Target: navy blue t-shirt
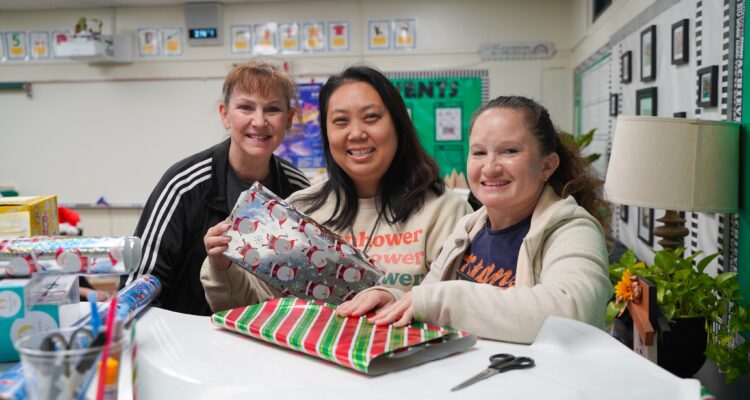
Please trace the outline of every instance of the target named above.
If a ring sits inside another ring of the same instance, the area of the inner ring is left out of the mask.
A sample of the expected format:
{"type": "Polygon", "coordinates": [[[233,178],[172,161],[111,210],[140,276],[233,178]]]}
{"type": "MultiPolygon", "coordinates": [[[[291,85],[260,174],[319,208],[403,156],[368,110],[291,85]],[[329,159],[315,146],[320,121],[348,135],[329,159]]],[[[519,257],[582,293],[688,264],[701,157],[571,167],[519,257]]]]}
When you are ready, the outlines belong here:
{"type": "Polygon", "coordinates": [[[483,283],[501,287],[513,287],[515,283],[515,276],[519,250],[523,240],[530,228],[531,216],[507,228],[492,231],[488,220],[483,228],[472,241],[465,254],[463,262],[457,273],[458,279],[479,283],[483,283]]]}

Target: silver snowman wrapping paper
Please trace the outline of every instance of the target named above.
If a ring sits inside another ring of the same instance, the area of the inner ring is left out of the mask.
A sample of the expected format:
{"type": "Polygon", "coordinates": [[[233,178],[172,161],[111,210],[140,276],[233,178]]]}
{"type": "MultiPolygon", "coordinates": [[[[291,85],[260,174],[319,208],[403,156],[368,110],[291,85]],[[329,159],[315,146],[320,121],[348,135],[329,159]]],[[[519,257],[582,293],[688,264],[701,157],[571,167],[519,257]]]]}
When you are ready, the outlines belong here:
{"type": "Polygon", "coordinates": [[[362,252],[300,212],[259,183],[255,183],[251,188],[241,194],[230,216],[232,226],[224,235],[231,238],[228,248],[223,254],[231,260],[281,292],[285,296],[291,295],[304,299],[314,299],[333,304],[339,304],[354,297],[357,293],[378,283],[385,272],[362,252]]]}

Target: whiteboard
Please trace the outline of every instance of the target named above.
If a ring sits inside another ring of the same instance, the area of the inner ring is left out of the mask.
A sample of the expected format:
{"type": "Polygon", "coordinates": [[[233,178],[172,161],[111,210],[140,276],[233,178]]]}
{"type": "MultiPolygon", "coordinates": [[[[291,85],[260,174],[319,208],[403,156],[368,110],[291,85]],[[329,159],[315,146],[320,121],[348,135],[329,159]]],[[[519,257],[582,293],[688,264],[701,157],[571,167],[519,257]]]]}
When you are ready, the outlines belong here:
{"type": "Polygon", "coordinates": [[[34,84],[31,99],[22,93],[0,93],[0,186],[14,185],[21,195],[56,194],[60,204],[94,204],[101,196],[112,206],[142,206],[156,183],[169,166],[181,159],[211,146],[227,137],[220,122],[218,111],[223,79],[176,79],[168,80],[94,81],[34,84]]]}

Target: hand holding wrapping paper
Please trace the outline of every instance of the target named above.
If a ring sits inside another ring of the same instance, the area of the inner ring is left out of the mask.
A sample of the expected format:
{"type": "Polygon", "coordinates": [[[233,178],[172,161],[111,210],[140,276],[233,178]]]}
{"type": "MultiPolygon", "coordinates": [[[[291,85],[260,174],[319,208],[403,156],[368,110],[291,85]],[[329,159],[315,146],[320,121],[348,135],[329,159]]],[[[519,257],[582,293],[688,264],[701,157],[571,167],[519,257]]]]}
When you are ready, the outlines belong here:
{"type": "Polygon", "coordinates": [[[364,317],[340,317],[336,315],[335,306],[317,301],[307,301],[291,297],[274,299],[258,304],[215,313],[212,317],[213,324],[257,339],[323,359],[369,375],[377,375],[409,367],[457,353],[473,346],[476,342],[476,336],[457,330],[416,323],[400,328],[389,325],[374,326],[364,317]]]}
{"type": "Polygon", "coordinates": [[[230,216],[231,228],[223,234],[231,238],[225,256],[248,271],[278,290],[284,295],[292,295],[306,299],[315,299],[334,304],[338,304],[350,299],[359,292],[376,284],[385,272],[369,260],[366,255],[329,230],[319,225],[257,182],[247,191],[242,193],[230,216]]]}

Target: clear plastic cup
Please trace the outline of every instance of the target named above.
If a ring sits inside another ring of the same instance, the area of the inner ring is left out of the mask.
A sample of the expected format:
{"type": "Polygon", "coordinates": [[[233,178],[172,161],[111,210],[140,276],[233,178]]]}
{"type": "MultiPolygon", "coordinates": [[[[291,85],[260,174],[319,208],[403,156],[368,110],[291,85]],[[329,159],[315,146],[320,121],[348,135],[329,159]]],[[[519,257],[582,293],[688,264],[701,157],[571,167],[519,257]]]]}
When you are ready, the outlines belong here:
{"type": "MultiPolygon", "coordinates": [[[[91,399],[95,397],[103,345],[92,345],[74,338],[75,344],[69,345],[71,338],[78,327],[33,333],[23,336],[14,344],[20,356],[27,395],[30,400],[45,399],[91,399]],[[66,340],[62,341],[58,337],[55,341],[58,345],[59,350],[42,350],[42,343],[45,339],[58,334],[66,340]],[[85,391],[83,396],[79,396],[81,391],[85,391]]],[[[112,368],[119,368],[119,361],[129,346],[129,335],[124,332],[116,339],[112,339],[108,358],[118,360],[118,363],[109,362],[105,387],[106,399],[117,398],[117,383],[118,371],[112,371],[112,368]]]]}

